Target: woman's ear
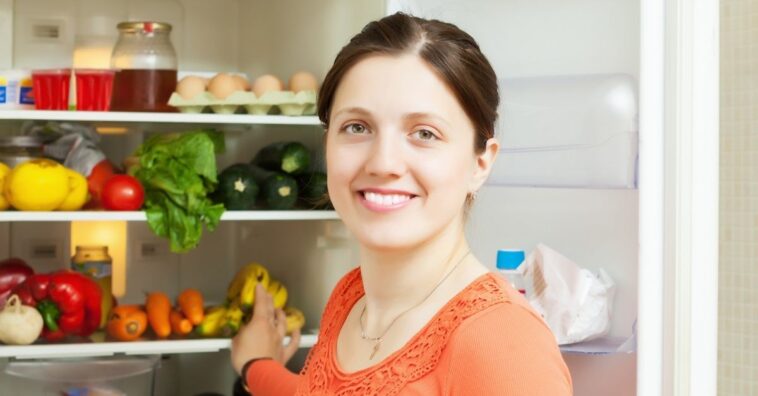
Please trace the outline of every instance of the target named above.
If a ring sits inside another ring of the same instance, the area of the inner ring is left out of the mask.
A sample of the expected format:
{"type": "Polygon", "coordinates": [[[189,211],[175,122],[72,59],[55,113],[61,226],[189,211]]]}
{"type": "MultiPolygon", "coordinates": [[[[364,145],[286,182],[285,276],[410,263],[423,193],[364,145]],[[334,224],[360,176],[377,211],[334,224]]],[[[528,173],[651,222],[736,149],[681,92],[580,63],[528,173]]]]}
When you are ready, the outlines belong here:
{"type": "Polygon", "coordinates": [[[481,153],[476,155],[476,162],[473,176],[469,190],[472,193],[478,191],[485,182],[491,171],[499,151],[499,141],[494,137],[487,140],[485,148],[481,153]]]}

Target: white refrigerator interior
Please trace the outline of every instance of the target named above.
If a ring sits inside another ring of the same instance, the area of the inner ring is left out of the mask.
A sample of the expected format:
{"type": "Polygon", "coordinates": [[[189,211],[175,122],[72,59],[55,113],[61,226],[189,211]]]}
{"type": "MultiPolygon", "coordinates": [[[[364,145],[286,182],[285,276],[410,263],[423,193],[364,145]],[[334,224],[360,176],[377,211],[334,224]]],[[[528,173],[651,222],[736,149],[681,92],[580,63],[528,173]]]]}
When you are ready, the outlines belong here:
{"type": "MultiPolygon", "coordinates": [[[[500,78],[502,102],[498,132],[504,148],[494,176],[480,193],[467,225],[467,236],[477,257],[494,270],[497,249],[518,248],[529,251],[542,242],[589,270],[604,269],[617,285],[611,329],[607,340],[619,343],[632,337],[637,316],[639,193],[637,186],[637,91],[640,57],[639,0],[522,1],[518,0],[318,0],[215,0],[109,1],[67,0],[0,0],[0,68],[35,69],[72,66],[74,62],[99,62],[118,36],[114,22],[139,19],[166,20],[176,27],[171,37],[178,54],[180,72],[242,72],[254,77],[268,72],[284,78],[299,70],[309,70],[322,79],[339,49],[367,22],[399,9],[455,23],[475,37],[500,78]],[[57,32],[44,40],[34,35],[40,31],[57,32]]],[[[170,253],[166,242],[154,236],[141,216],[129,214],[123,244],[125,256],[122,303],[141,303],[147,290],[160,290],[173,297],[185,287],[199,288],[210,302],[222,303],[228,282],[239,267],[251,261],[263,262],[289,289],[291,302],[305,311],[309,336],[291,366],[298,369],[315,337],[321,313],[333,285],[347,271],[357,265],[356,244],[333,212],[320,218],[294,217],[284,218],[228,217],[215,232],[205,232],[199,247],[184,256],[170,253]]],[[[144,344],[129,349],[122,345],[102,344],[40,349],[38,355],[0,347],[0,394],[44,394],[52,385],[6,373],[24,371],[29,362],[47,365],[76,354],[129,357],[162,354],[160,358],[129,361],[125,369],[137,373],[147,365],[158,368],[153,373],[134,375],[137,380],[111,379],[139,394],[154,377],[155,395],[194,395],[205,391],[231,394],[234,378],[228,358],[228,342],[186,344],[144,344]]],[[[248,161],[261,146],[280,140],[302,140],[322,165],[322,130],[312,117],[294,125],[236,122],[227,117],[199,117],[172,115],[165,123],[138,116],[119,119],[88,115],[85,122],[98,126],[123,126],[123,133],[103,135],[103,146],[112,162],[121,163],[150,133],[188,131],[208,124],[226,132],[227,151],[219,157],[219,169],[234,163],[248,161]]],[[[63,215],[50,222],[20,215],[0,221],[0,257],[18,256],[30,261],[38,272],[67,267],[71,255],[72,223],[63,215]]],[[[564,353],[578,396],[636,395],[637,353],[615,353],[608,346],[599,353],[582,353],[581,346],[564,353]]],[[[0,133],[12,134],[34,114],[0,110],[0,133]]],[[[107,372],[107,363],[89,373],[94,376],[107,372]]]]}

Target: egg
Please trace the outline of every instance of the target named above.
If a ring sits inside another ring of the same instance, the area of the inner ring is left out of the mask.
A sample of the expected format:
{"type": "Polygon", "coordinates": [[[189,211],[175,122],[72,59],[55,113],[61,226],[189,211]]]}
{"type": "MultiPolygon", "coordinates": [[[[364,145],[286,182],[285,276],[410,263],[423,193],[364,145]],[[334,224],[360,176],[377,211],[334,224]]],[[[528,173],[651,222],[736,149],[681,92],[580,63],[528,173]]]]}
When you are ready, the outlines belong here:
{"type": "Polygon", "coordinates": [[[219,73],[210,80],[208,84],[208,92],[218,99],[225,99],[235,91],[240,90],[236,81],[233,75],[226,73],[219,73]]]}
{"type": "Polygon", "coordinates": [[[314,90],[314,91],[318,89],[318,82],[315,76],[308,72],[302,71],[293,74],[289,80],[289,90],[297,93],[301,91],[314,90]]]}
{"type": "Polygon", "coordinates": [[[234,74],[236,75],[232,75],[239,91],[246,91],[250,90],[250,84],[247,78],[243,77],[245,76],[234,74]]]}
{"type": "Polygon", "coordinates": [[[279,91],[283,90],[283,83],[276,76],[270,75],[262,75],[255,80],[252,89],[256,96],[259,97],[267,92],[272,91],[279,91]]]}
{"type": "Polygon", "coordinates": [[[194,98],[205,91],[207,83],[206,79],[196,76],[186,76],[180,80],[177,84],[176,88],[176,92],[182,97],[189,100],[194,98]]]}

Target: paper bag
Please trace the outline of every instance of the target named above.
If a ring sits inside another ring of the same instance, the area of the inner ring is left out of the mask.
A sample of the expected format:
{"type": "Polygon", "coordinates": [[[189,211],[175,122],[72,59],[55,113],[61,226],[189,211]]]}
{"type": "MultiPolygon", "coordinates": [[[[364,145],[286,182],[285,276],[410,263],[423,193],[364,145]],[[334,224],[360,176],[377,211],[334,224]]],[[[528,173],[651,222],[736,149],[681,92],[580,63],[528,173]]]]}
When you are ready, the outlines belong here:
{"type": "Polygon", "coordinates": [[[525,260],[524,276],[527,287],[527,297],[530,303],[542,316],[554,334],[559,345],[579,342],[598,338],[608,333],[611,325],[611,313],[615,289],[615,284],[601,268],[596,275],[586,269],[581,268],[573,262],[545,245],[540,244],[525,260]]]}

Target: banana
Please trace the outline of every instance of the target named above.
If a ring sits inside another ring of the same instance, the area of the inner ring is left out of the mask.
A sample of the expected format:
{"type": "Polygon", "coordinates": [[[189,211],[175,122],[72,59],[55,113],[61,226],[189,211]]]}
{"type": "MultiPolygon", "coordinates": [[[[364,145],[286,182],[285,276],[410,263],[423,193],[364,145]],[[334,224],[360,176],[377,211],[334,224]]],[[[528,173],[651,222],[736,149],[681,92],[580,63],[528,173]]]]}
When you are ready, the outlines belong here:
{"type": "Polygon", "coordinates": [[[251,265],[246,265],[237,272],[233,279],[230,283],[227,290],[227,301],[230,302],[234,300],[239,295],[246,280],[252,275],[255,268],[251,265]]]}
{"type": "Polygon", "coordinates": [[[302,328],[305,324],[305,318],[303,312],[296,308],[292,307],[288,307],[284,309],[286,317],[287,328],[286,333],[289,334],[296,329],[302,328]]]}
{"type": "Polygon", "coordinates": [[[272,279],[269,284],[267,289],[268,293],[272,296],[275,308],[283,308],[286,304],[288,296],[288,292],[286,288],[282,283],[277,280],[272,279]]]}
{"type": "Polygon", "coordinates": [[[195,328],[195,332],[199,335],[205,337],[215,337],[220,335],[221,329],[221,323],[225,316],[227,308],[223,306],[215,306],[217,307],[210,308],[204,317],[202,322],[195,328]]]}
{"type": "Polygon", "coordinates": [[[224,337],[232,337],[237,334],[243,322],[245,314],[242,310],[238,302],[234,301],[226,311],[223,320],[222,318],[221,333],[224,337]]]}
{"type": "Polygon", "coordinates": [[[256,263],[252,263],[245,266],[249,268],[250,272],[243,285],[239,294],[239,300],[243,311],[248,312],[251,310],[255,300],[255,287],[259,282],[265,289],[268,288],[270,281],[270,276],[267,270],[260,264],[256,263]]]}

